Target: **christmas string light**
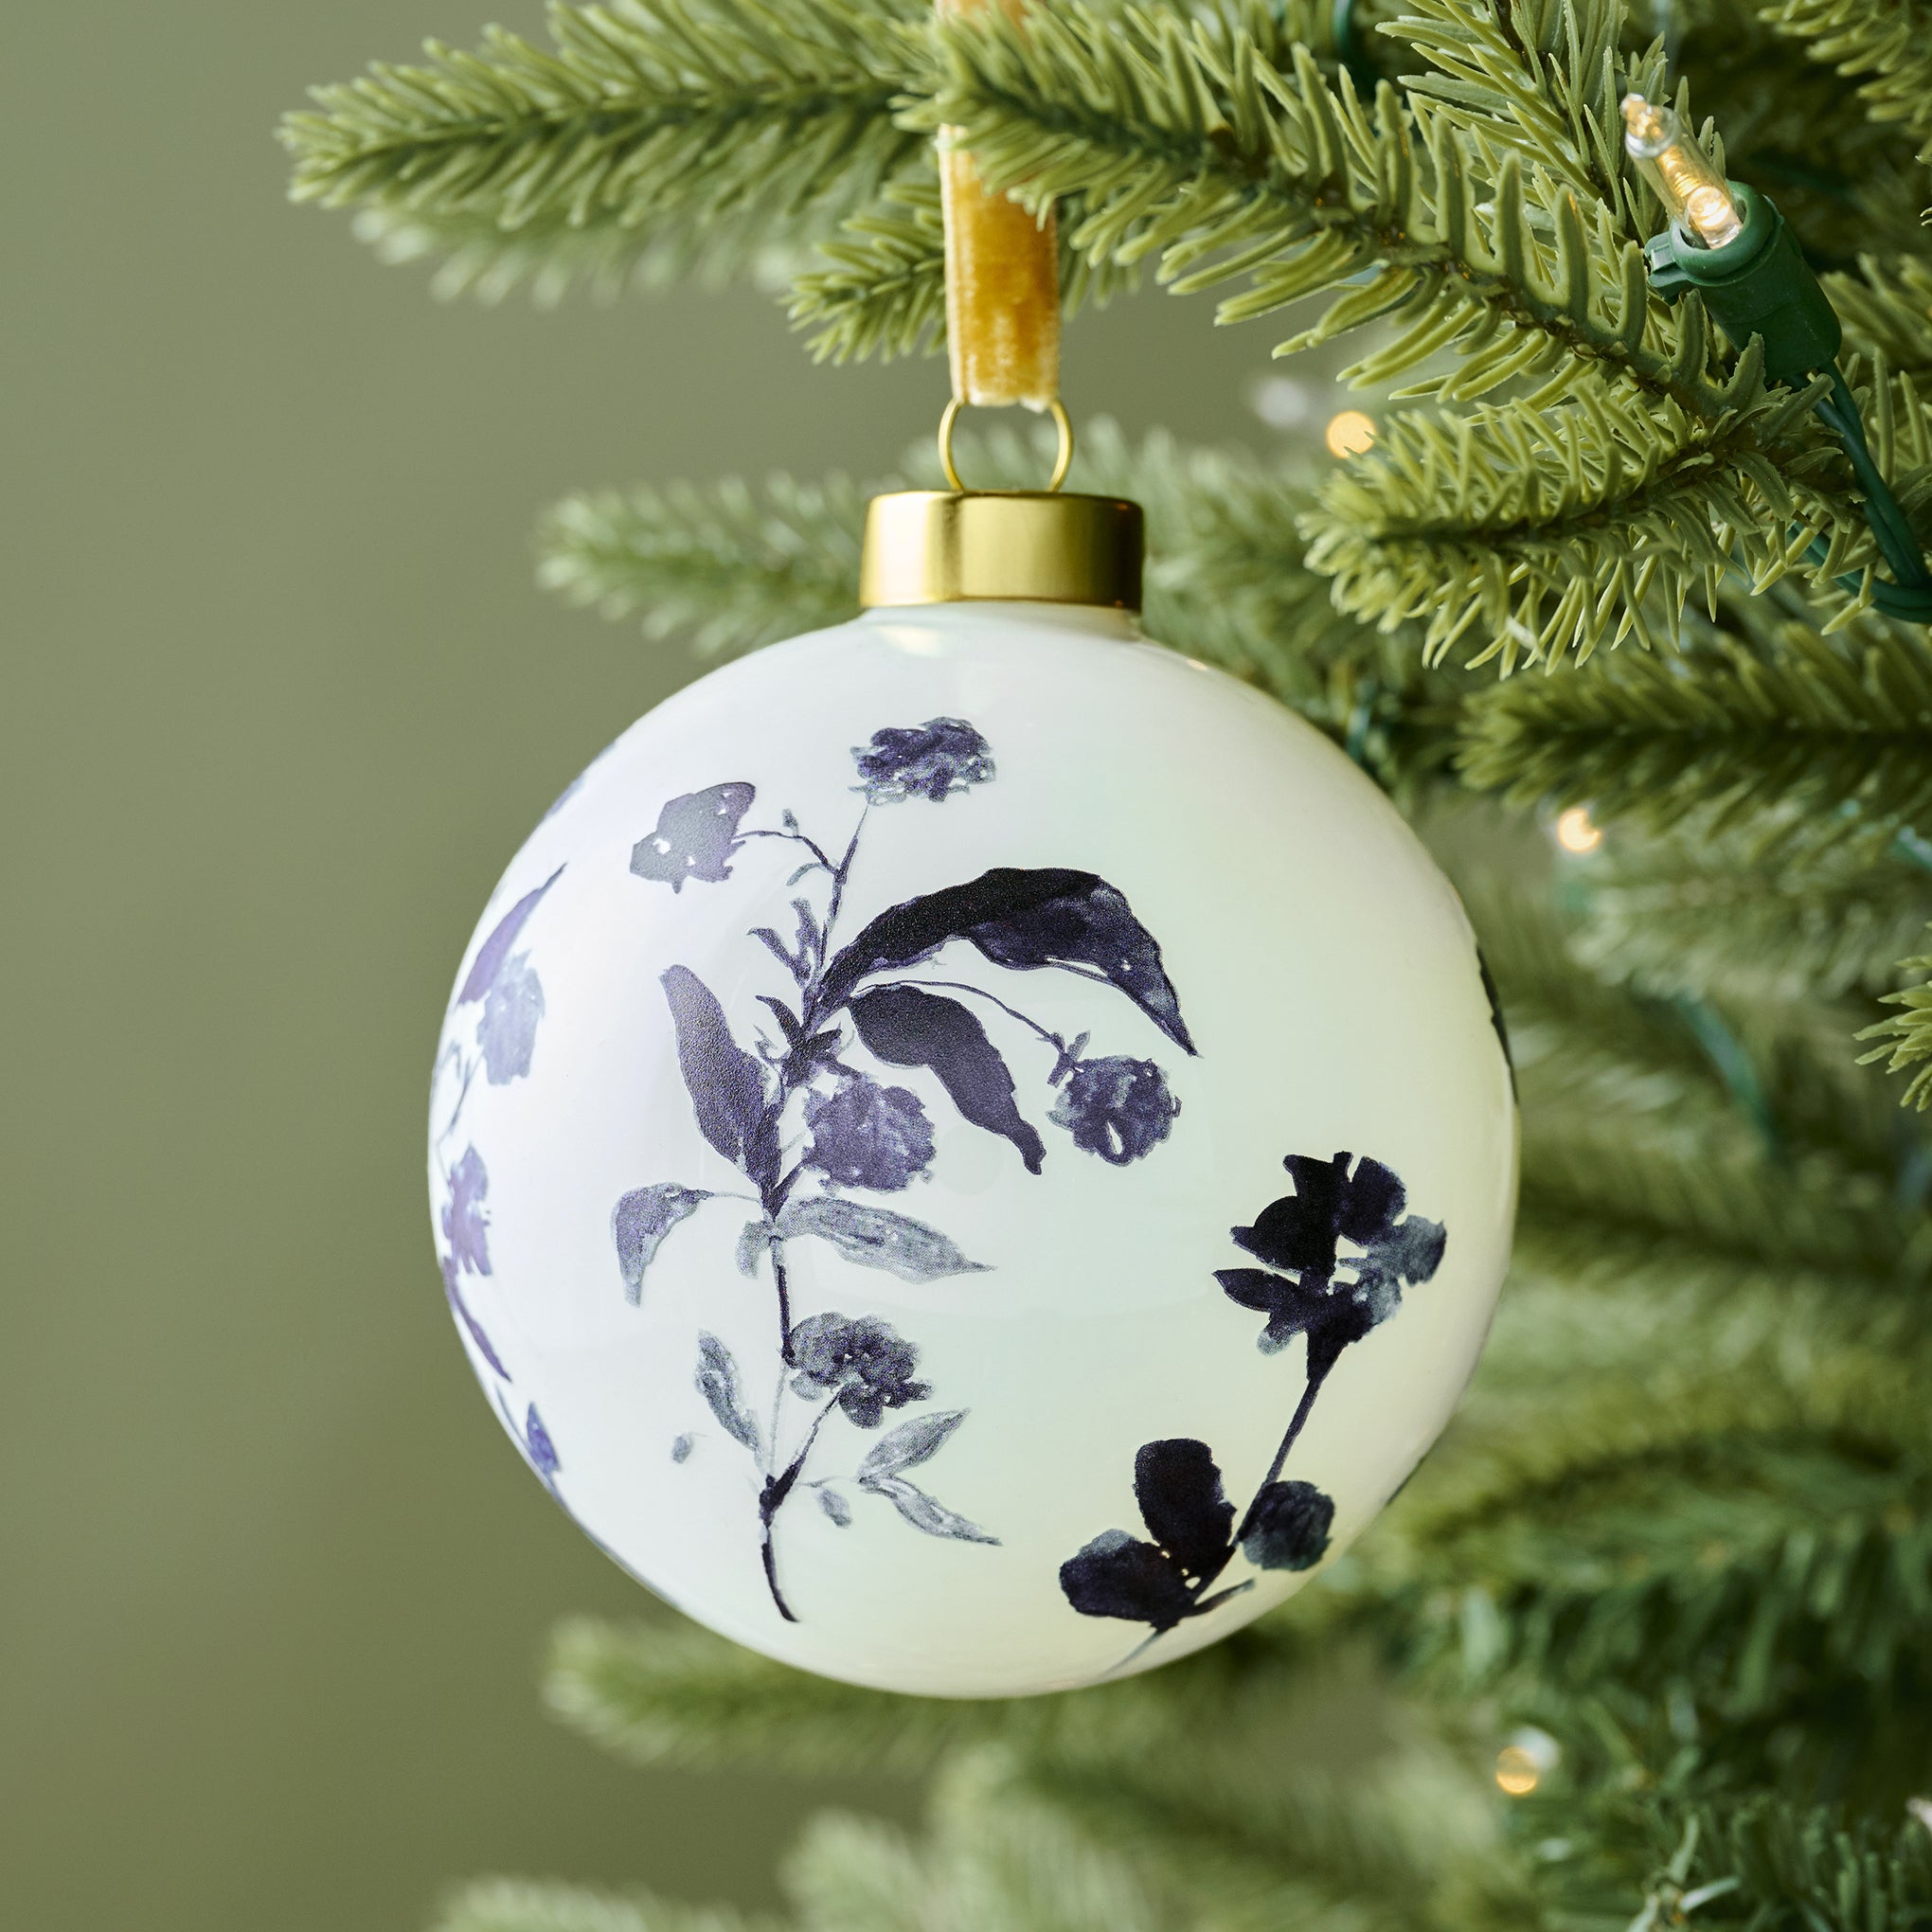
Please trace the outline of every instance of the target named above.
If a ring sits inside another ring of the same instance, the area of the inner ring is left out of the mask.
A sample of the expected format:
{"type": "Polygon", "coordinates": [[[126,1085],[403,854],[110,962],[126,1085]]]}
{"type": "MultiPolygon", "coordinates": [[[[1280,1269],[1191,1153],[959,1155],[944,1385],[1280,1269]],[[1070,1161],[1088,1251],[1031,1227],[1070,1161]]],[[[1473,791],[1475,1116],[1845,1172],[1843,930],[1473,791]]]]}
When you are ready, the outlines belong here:
{"type": "Polygon", "coordinates": [[[1744,226],[1728,187],[1685,131],[1675,111],[1632,93],[1620,104],[1626,126],[1626,148],[1673,223],[1688,225],[1705,248],[1718,248],[1736,241],[1744,226]]]}
{"type": "MultiPolygon", "coordinates": [[[[1721,177],[1673,110],[1633,93],[1622,99],[1626,152],[1661,203],[1670,224],[1643,249],[1653,288],[1671,302],[1693,288],[1734,346],[1760,340],[1766,381],[1796,385],[1823,372],[1831,386],[1816,414],[1839,438],[1863,494],[1863,513],[1893,581],[1872,577],[1869,600],[1883,614],[1908,621],[1932,622],[1932,581],[1919,542],[1870,451],[1854,397],[1835,360],[1843,335],[1839,320],[1776,206],[1753,188],[1721,177]]],[[[1816,567],[1831,553],[1828,541],[1816,536],[1805,553],[1816,567]]],[[[1840,588],[1856,597],[1866,589],[1861,575],[1840,577],[1840,588]]]]}

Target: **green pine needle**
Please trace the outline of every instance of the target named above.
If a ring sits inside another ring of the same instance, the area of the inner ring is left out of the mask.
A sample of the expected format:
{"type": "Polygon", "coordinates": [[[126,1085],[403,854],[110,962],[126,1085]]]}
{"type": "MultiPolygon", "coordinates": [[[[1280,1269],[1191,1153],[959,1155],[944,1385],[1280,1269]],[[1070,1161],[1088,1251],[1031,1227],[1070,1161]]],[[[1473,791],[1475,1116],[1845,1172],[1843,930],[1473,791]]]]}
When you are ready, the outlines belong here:
{"type": "Polygon", "coordinates": [[[294,199],[385,212],[374,238],[402,234],[404,248],[459,259],[458,281],[489,282],[492,231],[504,259],[495,279],[539,273],[553,290],[579,272],[603,277],[656,245],[695,257],[826,233],[925,146],[892,123],[891,104],[916,63],[918,40],[894,15],[819,0],[615,0],[611,6],[552,5],[552,52],[494,27],[474,54],[430,44],[424,65],[374,64],[360,80],[313,89],[316,109],[286,117],[281,137],[295,158],[294,199]]]}

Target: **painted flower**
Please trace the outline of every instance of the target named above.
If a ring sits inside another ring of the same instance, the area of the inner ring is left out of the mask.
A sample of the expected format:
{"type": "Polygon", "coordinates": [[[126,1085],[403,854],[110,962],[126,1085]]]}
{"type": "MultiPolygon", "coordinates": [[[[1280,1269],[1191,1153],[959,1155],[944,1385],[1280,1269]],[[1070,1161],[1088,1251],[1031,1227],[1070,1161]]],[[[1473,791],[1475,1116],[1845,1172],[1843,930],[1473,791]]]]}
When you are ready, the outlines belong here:
{"type": "Polygon", "coordinates": [[[514,955],[500,968],[486,996],[476,1036],[482,1052],[489,1084],[503,1085],[529,1072],[537,1027],[545,1012],[544,993],[537,974],[528,966],[528,954],[514,955]]]}
{"type": "Polygon", "coordinates": [[[1326,1162],[1308,1155],[1289,1155],[1282,1163],[1295,1181],[1295,1191],[1269,1204],[1252,1226],[1232,1228],[1233,1241],[1270,1267],[1217,1270],[1217,1279],[1232,1300],[1269,1317],[1258,1344],[1264,1353],[1279,1352],[1299,1333],[1309,1337],[1309,1374],[1319,1382],[1347,1347],[1367,1335],[1400,1308],[1403,1287],[1429,1281],[1439,1267],[1447,1243],[1443,1225],[1405,1214],[1405,1190],[1395,1172],[1376,1160],[1344,1152],[1326,1162]]]}
{"type": "Polygon", "coordinates": [[[995,769],[988,742],[969,722],[942,716],[915,727],[886,727],[874,732],[869,746],[852,748],[866,797],[874,804],[896,802],[915,796],[937,801],[994,778],[995,769]]]}
{"type": "Polygon", "coordinates": [[[1126,1057],[1102,1057],[1075,1064],[1049,1115],[1055,1123],[1070,1132],[1077,1147],[1119,1167],[1144,1156],[1168,1136],[1180,1108],[1156,1063],[1126,1057]]]}
{"type": "Polygon", "coordinates": [[[925,1171],[936,1150],[931,1122],[917,1096],[905,1088],[882,1086],[863,1075],[847,1075],[831,1095],[809,1091],[805,1103],[805,1120],[813,1140],[804,1160],[834,1185],[889,1191],[902,1190],[925,1171]]]}
{"type": "Polygon", "coordinates": [[[487,1240],[487,1217],[483,1206],[489,1189],[487,1171],[478,1152],[471,1145],[449,1175],[450,1197],[440,1215],[442,1230],[450,1244],[450,1263],[465,1271],[488,1276],[492,1270],[487,1240]]]}
{"type": "Polygon", "coordinates": [[[1333,1499],[1310,1482],[1279,1479],[1263,1489],[1251,1508],[1240,1547],[1244,1557],[1258,1567],[1267,1570],[1305,1571],[1318,1563],[1328,1548],[1334,1512],[1333,1499]]]}
{"type": "Polygon", "coordinates": [[[848,1318],[835,1312],[809,1317],[794,1326],[788,1349],[796,1370],[791,1386],[795,1393],[806,1397],[835,1395],[841,1408],[853,1424],[868,1429],[878,1427],[886,1410],[923,1400],[931,1394],[930,1385],[914,1379],[918,1350],[886,1322],[875,1317],[848,1318]]]}

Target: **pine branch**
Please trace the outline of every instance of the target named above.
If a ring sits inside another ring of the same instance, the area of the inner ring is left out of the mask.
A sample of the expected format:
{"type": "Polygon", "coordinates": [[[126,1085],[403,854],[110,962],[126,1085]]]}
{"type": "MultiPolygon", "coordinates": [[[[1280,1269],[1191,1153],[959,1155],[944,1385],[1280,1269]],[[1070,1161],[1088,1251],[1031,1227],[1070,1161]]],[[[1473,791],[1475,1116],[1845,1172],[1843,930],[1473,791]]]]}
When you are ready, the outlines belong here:
{"type": "Polygon", "coordinates": [[[686,252],[765,245],[825,232],[925,147],[891,122],[892,100],[917,68],[917,35],[891,16],[830,0],[616,0],[609,6],[552,5],[553,53],[495,28],[474,55],[431,44],[423,66],[374,65],[360,80],[313,90],[318,110],[288,116],[280,133],[295,160],[294,199],[387,211],[377,229],[414,250],[450,254],[467,285],[537,276],[552,293],[573,275],[634,264],[656,243],[686,252]]]}
{"type": "MultiPolygon", "coordinates": [[[[846,220],[835,236],[819,243],[815,259],[832,264],[802,274],[793,281],[788,312],[795,327],[811,331],[807,344],[815,360],[842,362],[939,352],[945,342],[943,239],[937,175],[919,175],[886,183],[875,204],[846,220]]],[[[1060,208],[1062,312],[1069,317],[1089,304],[1100,305],[1138,282],[1138,272],[1094,260],[1069,246],[1064,237],[1080,222],[1076,200],[1060,208]]]]}
{"type": "MultiPolygon", "coordinates": [[[[1682,836],[1649,844],[1619,839],[1611,857],[1590,879],[1587,925],[1577,940],[1577,957],[1595,971],[1659,997],[1730,995],[1798,1003],[1884,992],[1896,984],[1899,961],[1932,917],[1932,875],[1912,860],[1890,856],[1864,866],[1841,848],[1793,860],[1765,855],[1747,835],[1714,841],[1700,826],[1682,836]]],[[[1830,1007],[1810,1008],[1842,1044],[1854,1023],[1830,1007]]]]}
{"type": "Polygon", "coordinates": [[[1889,1074],[1914,1069],[1900,1095],[1900,1104],[1923,1110],[1932,1105],[1932,954],[1902,960],[1899,972],[1918,975],[1921,983],[1885,996],[1885,1003],[1904,1010],[1865,1030],[1859,1037],[1883,1043],[1862,1057],[1861,1064],[1882,1062],[1889,1074]]]}
{"type": "Polygon", "coordinates": [[[1684,324],[1650,294],[1636,242],[1619,239],[1604,210],[1590,247],[1591,220],[1572,197],[1554,196],[1549,244],[1532,233],[1531,180],[1515,152],[1495,163],[1493,206],[1478,206],[1471,186],[1484,178],[1449,114],[1414,109],[1419,143],[1391,88],[1382,89],[1370,114],[1346,79],[1333,90],[1306,47],[1293,46],[1280,69],[1245,31],[1161,13],[1119,18],[1079,6],[1017,27],[996,17],[943,27],[946,78],[925,116],[960,126],[985,176],[1029,204],[1079,194],[1086,210],[1068,240],[1092,259],[1128,264],[1157,256],[1159,280],[1189,294],[1245,276],[1250,286],[1221,303],[1220,321],[1245,320],[1369,276],[1276,353],[1312,346],[1392,313],[1406,324],[1404,337],[1350,372],[1353,380],[1383,382],[1454,344],[1467,358],[1453,393],[1473,396],[1520,376],[1541,381],[1551,398],[1585,368],[1610,367],[1658,399],[1716,418],[1742,405],[1752,385],[1712,385],[1702,320],[1684,324]]]}
{"type": "Polygon", "coordinates": [[[1932,161],[1932,9],[1920,0],[1764,0],[1761,15],[1780,32],[1804,45],[1810,58],[1849,76],[1871,76],[1857,89],[1869,119],[1902,124],[1913,139],[1922,143],[1920,159],[1932,161]]]}
{"type": "Polygon", "coordinates": [[[1337,477],[1308,525],[1314,567],[1335,576],[1340,608],[1381,622],[1428,617],[1427,645],[1438,656],[1480,617],[1506,667],[1524,653],[1589,650],[1632,629],[1649,638],[1644,592],[1655,579],[1667,635],[1687,592],[1741,552],[1762,584],[1790,570],[1815,534],[1831,538],[1821,575],[1838,576],[1872,555],[1834,448],[1808,414],[1821,388],[1777,400],[1764,392],[1755,348],[1725,363],[1695,301],[1670,312],[1650,295],[1639,252],[1606,204],[1580,199],[1512,150],[1495,158],[1486,203],[1482,156],[1444,113],[1413,107],[1420,143],[1386,88],[1369,116],[1346,81],[1333,92],[1303,49],[1278,71],[1243,35],[1154,15],[1120,23],[1077,9],[1020,31],[997,19],[943,27],[946,76],[931,113],[962,127],[988,176],[1030,202],[1078,191],[1088,209],[1070,244],[1116,263],[1159,256],[1159,277],[1183,293],[1245,276],[1250,286],[1221,305],[1222,321],[1244,319],[1325,289],[1354,284],[1283,352],[1393,314],[1403,333],[1348,373],[1352,381],[1385,381],[1448,349],[1462,366],[1411,392],[1468,400],[1508,382],[1535,383],[1535,393],[1453,425],[1400,417],[1376,453],[1337,477]]]}
{"type": "Polygon", "coordinates": [[[921,1770],[949,1751],[994,1743],[1013,1751],[1048,1748],[1076,1757],[1117,1758],[1177,1747],[1208,1723],[1226,1726],[1302,1676],[1315,1655],[1330,1603],[1314,1605],[1292,1624],[1239,1631],[1214,1648],[1155,1673],[1057,1697],[975,1700],[919,1697],[856,1689],[779,1666],[697,1628],[644,1625],[622,1628],[580,1619],[560,1625],[553,1639],[545,1694],[553,1714],[630,1762],[710,1766],[747,1762],[813,1774],[839,1770],[921,1770]]]}
{"type": "Polygon", "coordinates": [[[1932,385],[1932,263],[1904,256],[1882,259],[1868,258],[1861,261],[1858,277],[1839,274],[1827,278],[1827,291],[1851,340],[1868,353],[1883,354],[1893,368],[1923,385],[1932,385]]]}
{"type": "Polygon", "coordinates": [[[655,638],[685,633],[700,656],[725,656],[855,616],[859,541],[865,492],[843,475],[803,485],[780,474],[757,493],[737,478],[704,489],[687,484],[568,497],[552,510],[538,531],[539,581],[569,601],[617,618],[640,615],[646,635],[655,638]]]}
{"type": "MultiPolygon", "coordinates": [[[[1022,1761],[1015,1782],[1032,1801],[1068,1818],[1097,1842],[1125,1848],[1159,1893],[1175,1901],[1177,1923],[1264,1932],[1289,1926],[1309,1932],[1445,1932],[1465,1926],[1490,1932],[1530,1932],[1540,1924],[1517,1865],[1501,1841],[1494,1803],[1461,1763],[1411,1734],[1394,1750],[1386,1744],[1345,1780],[1225,1737],[1215,1749],[1171,1759],[1084,1761],[1035,1754],[1022,1761]]],[[[1292,1715],[1253,1711],[1256,1729],[1269,1717],[1292,1735],[1292,1715]]]]}
{"type": "Polygon", "coordinates": [[[1653,1690],[1677,1678],[1694,1685],[1701,1705],[1723,1724],[1745,1725],[1780,1709],[1811,1680],[1900,1681],[1915,1663],[1932,1600],[1932,1530],[1923,1517],[1929,1484],[1923,1466],[1883,1460],[1854,1443],[1774,1432],[1744,1433],[1565,1471],[1553,1487],[1432,1525],[1429,1558],[1490,1595],[1493,1615],[1476,1654],[1463,1654],[1482,1673],[1585,1690],[1621,1684],[1653,1690]]]}
{"type": "Polygon", "coordinates": [[[1001,1758],[977,1753],[954,1761],[933,1793],[928,1830],[920,1843],[891,1827],[834,1814],[816,1818],[784,1866],[781,1882],[814,1932],[899,1932],[938,1923],[989,1932],[1156,1932],[1175,1923],[1156,1909],[1122,1856],[1071,1831],[1051,1810],[1020,1798],[1007,1781],[1001,1758]]]}
{"type": "Polygon", "coordinates": [[[1626,63],[1619,44],[1627,20],[1623,0],[1526,0],[1471,6],[1464,0],[1416,0],[1413,8],[1379,29],[1419,52],[1437,71],[1406,78],[1409,92],[1437,103],[1444,116],[1479,145],[1485,179],[1498,178],[1497,150],[1507,148],[1610,215],[1612,234],[1639,243],[1655,230],[1655,204],[1641,184],[1624,173],[1620,97],[1631,90],[1657,99],[1666,92],[1661,45],[1626,63]]]}
{"type": "Polygon", "coordinates": [[[1837,1807],[1795,1805],[1767,1796],[1703,1813],[1681,1872],[1673,1872],[1652,1893],[1653,1925],[1667,1925],[1693,1902],[1709,1927],[1747,1927],[1749,1932],[1816,1932],[1816,1928],[1861,1932],[1867,1927],[1920,1932],[1932,1925],[1932,1834],[1921,1820],[1845,1823],[1837,1807]]]}
{"type": "Polygon", "coordinates": [[[877,206],[850,217],[817,253],[832,265],[803,274],[793,283],[788,312],[794,327],[810,331],[807,344],[815,360],[841,363],[876,357],[882,360],[938,351],[945,340],[942,231],[937,174],[887,183],[877,206]]]}
{"type": "Polygon", "coordinates": [[[1464,782],[1519,806],[1588,804],[1599,820],[1668,831],[1694,814],[1700,830],[1715,834],[1749,823],[1768,849],[1837,832],[1869,848],[1932,811],[1932,643],[1923,633],[1870,619],[1829,638],[1797,618],[1767,625],[1752,615],[1750,632],[1715,627],[1684,656],[1615,654],[1566,679],[1515,679],[1466,707],[1458,764],[1464,782]]]}

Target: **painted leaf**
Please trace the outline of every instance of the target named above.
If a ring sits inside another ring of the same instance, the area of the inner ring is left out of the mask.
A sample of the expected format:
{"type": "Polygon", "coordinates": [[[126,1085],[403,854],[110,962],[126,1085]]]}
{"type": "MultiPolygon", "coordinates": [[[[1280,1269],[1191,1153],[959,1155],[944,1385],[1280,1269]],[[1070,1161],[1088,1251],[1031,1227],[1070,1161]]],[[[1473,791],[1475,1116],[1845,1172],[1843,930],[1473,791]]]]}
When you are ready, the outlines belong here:
{"type": "Polygon", "coordinates": [[[907,1280],[921,1281],[987,1269],[966,1258],[948,1237],[910,1217],[833,1196],[822,1195],[793,1201],[781,1211],[778,1225],[784,1236],[815,1235],[835,1246],[847,1259],[858,1264],[886,1270],[907,1280]]]}
{"type": "Polygon", "coordinates": [[[878,1060],[896,1066],[925,1066],[935,1073],[962,1117],[970,1123],[1006,1138],[1016,1147],[1029,1173],[1041,1172],[1045,1150],[1042,1137],[1016,1108],[1014,1078],[977,1017],[958,1001],[913,987],[885,987],[859,994],[849,1008],[862,1043],[878,1060]]]}
{"type": "Polygon", "coordinates": [[[1158,1634],[1171,1629],[1194,1613],[1196,1605],[1180,1570],[1158,1547],[1117,1529],[1104,1531],[1060,1565],[1060,1587],[1072,1608],[1082,1615],[1147,1623],[1158,1634]]]}
{"type": "Polygon", "coordinates": [[[561,1459],[535,1404],[531,1403],[528,1407],[524,1430],[525,1445],[532,1465],[546,1482],[551,1482],[562,1467],[561,1459]]]}
{"type": "Polygon", "coordinates": [[[1193,1439],[1172,1439],[1143,1443],[1135,1458],[1135,1493],[1146,1527],[1153,1540],[1169,1554],[1186,1576],[1196,1581],[1220,1574],[1233,1551],[1234,1507],[1225,1498],[1220,1471],[1207,1443],[1193,1439]]]}
{"type": "Polygon", "coordinates": [[[896,1426],[870,1450],[860,1464],[855,1476],[862,1486],[870,1487],[876,1480],[897,1475],[930,1458],[965,1419],[968,1410],[954,1410],[915,1417],[896,1426]]]}
{"type": "Polygon", "coordinates": [[[707,1191],[668,1182],[629,1191],[617,1202],[612,1218],[613,1237],[629,1301],[635,1304],[640,1299],[642,1279],[667,1234],[712,1195],[707,1191]]]}
{"type": "Polygon", "coordinates": [[[629,869],[644,880],[670,884],[677,893],[687,879],[717,884],[730,877],[729,858],[739,846],[738,827],[756,796],[753,784],[736,780],[673,798],[662,807],[655,830],[635,844],[629,869]]]}
{"type": "Polygon", "coordinates": [[[565,868],[559,867],[543,885],[519,899],[490,934],[476,955],[457,994],[456,1003],[459,1007],[485,997],[527,921],[565,868]]]}
{"type": "Polygon", "coordinates": [[[722,1007],[704,982],[687,968],[673,965],[661,977],[675,1026],[680,1068],[692,1100],[698,1127],[710,1145],[761,1186],[776,1178],[778,1156],[776,1136],[765,1118],[764,1090],[758,1064],[735,1043],[722,1007]]]}
{"type": "Polygon", "coordinates": [[[739,1272],[749,1279],[756,1277],[760,1257],[767,1251],[769,1235],[767,1224],[762,1219],[746,1222],[742,1229],[736,1244],[735,1261],[739,1272]]]}
{"type": "Polygon", "coordinates": [[[490,1085],[503,1085],[530,1072],[536,1030],[546,1010],[541,981],[524,953],[510,957],[487,992],[476,1034],[490,1085]]]}
{"type": "Polygon", "coordinates": [[[699,1368],[693,1381],[725,1432],[757,1457],[761,1453],[758,1426],[741,1400],[736,1364],[727,1348],[713,1334],[703,1333],[699,1335],[699,1368]]]}
{"type": "Polygon", "coordinates": [[[822,1512],[832,1523],[841,1528],[850,1527],[852,1521],[851,1507],[843,1495],[827,1486],[816,1491],[822,1512]]]}
{"type": "Polygon", "coordinates": [[[472,1312],[461,1293],[458,1281],[458,1265],[454,1255],[441,1258],[441,1269],[448,1303],[480,1352],[498,1375],[508,1382],[514,1379],[493,1347],[488,1334],[472,1312]]]}
{"type": "Polygon", "coordinates": [[[865,1484],[868,1492],[888,1499],[906,1521],[928,1535],[997,1547],[999,1540],[965,1517],[950,1510],[903,1477],[886,1476],[865,1484]]]}
{"type": "Polygon", "coordinates": [[[1105,979],[1130,997],[1160,1029],[1190,1054],[1195,1051],[1155,939],[1136,919],[1123,893],[1096,875],[1068,868],[998,868],[976,879],[896,905],[873,920],[830,963],[823,985],[822,1005],[827,1011],[845,1003],[863,978],[885,967],[903,967],[930,957],[952,939],[965,939],[994,963],[1016,971],[1063,966],[1105,979]]]}

